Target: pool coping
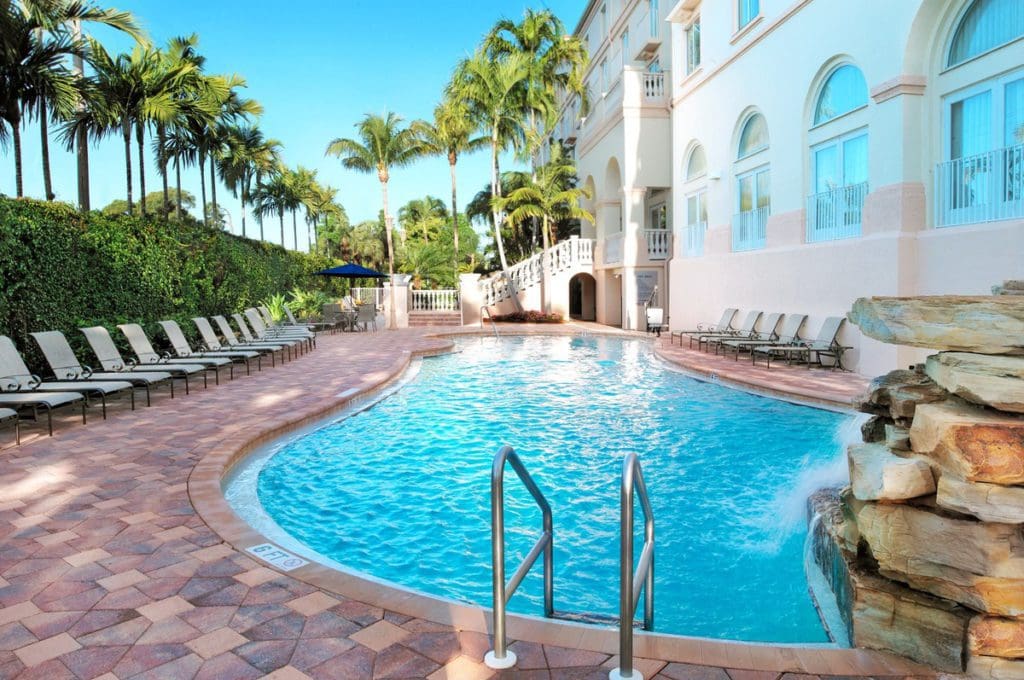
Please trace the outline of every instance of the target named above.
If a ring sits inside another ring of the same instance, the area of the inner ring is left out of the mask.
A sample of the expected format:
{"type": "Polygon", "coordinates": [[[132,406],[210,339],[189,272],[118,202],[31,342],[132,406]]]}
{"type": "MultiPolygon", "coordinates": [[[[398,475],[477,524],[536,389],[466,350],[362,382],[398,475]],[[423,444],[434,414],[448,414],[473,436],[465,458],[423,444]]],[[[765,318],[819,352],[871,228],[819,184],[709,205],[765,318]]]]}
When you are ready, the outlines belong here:
{"type": "MultiPolygon", "coordinates": [[[[437,329],[422,336],[437,341],[437,346],[414,350],[401,350],[388,368],[372,377],[364,377],[360,387],[340,393],[332,402],[321,403],[283,424],[256,432],[244,442],[225,439],[191,469],[186,490],[194,509],[207,526],[238,551],[273,541],[237,516],[223,494],[222,481],[248,455],[274,440],[368,400],[401,378],[415,358],[444,355],[454,348],[453,337],[490,336],[488,329],[437,329]]],[[[886,652],[815,645],[754,643],[636,631],[633,650],[637,657],[745,670],[833,675],[860,674],[878,676],[932,675],[933,671],[886,652]]],[[[491,608],[460,603],[365,576],[312,562],[284,574],[315,587],[392,611],[473,632],[491,634],[491,608]]],[[[618,654],[618,629],[511,613],[507,619],[508,640],[520,640],[611,654],[618,654]]],[[[643,339],[620,331],[601,332],[595,329],[562,326],[557,328],[530,329],[510,328],[505,336],[531,336],[602,335],[643,339]]]]}

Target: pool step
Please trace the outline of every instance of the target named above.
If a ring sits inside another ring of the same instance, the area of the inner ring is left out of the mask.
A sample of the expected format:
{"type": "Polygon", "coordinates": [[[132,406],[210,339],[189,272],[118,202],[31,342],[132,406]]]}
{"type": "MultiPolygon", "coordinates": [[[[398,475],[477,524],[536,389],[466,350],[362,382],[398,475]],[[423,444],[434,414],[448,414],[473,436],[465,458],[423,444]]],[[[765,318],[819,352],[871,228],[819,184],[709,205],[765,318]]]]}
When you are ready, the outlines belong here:
{"type": "MultiPolygon", "coordinates": [[[[570,612],[554,610],[552,618],[571,622],[597,625],[618,626],[619,622],[619,617],[615,615],[592,613],[586,613],[570,612]]],[[[639,629],[643,629],[643,622],[639,620],[633,620],[633,627],[639,629]]]]}

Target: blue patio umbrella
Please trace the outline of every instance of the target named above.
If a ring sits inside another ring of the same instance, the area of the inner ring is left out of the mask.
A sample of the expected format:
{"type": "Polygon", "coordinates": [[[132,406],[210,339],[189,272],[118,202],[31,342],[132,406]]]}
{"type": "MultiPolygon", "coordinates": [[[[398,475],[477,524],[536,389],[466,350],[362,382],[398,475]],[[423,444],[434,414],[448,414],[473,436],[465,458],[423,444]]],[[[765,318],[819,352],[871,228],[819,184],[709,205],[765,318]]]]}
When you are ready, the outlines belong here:
{"type": "Polygon", "coordinates": [[[316,272],[317,275],[354,279],[367,278],[388,278],[388,275],[362,266],[354,263],[348,263],[342,265],[316,272]]]}

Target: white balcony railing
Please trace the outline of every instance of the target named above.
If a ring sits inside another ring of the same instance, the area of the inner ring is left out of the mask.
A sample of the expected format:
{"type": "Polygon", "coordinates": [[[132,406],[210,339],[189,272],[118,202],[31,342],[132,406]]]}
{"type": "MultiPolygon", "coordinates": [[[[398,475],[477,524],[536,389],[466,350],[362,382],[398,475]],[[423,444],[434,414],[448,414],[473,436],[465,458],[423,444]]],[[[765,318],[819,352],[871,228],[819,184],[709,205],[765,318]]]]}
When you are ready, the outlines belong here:
{"type": "Polygon", "coordinates": [[[666,229],[648,229],[644,231],[647,248],[648,260],[667,260],[671,252],[671,233],[666,229]]]}
{"type": "Polygon", "coordinates": [[[863,207],[869,184],[865,182],[811,195],[807,200],[807,215],[806,240],[809,243],[860,237],[863,207]]]}
{"type": "Polygon", "coordinates": [[[651,102],[659,102],[665,100],[665,72],[659,72],[655,73],[649,72],[643,72],[642,77],[642,85],[644,100],[651,102]]]}
{"type": "Polygon", "coordinates": [[[685,249],[684,253],[686,257],[699,257],[703,255],[704,251],[704,245],[707,226],[707,222],[701,222],[685,227],[685,249]]]}
{"type": "MultiPolygon", "coordinates": [[[[539,284],[545,266],[552,275],[579,266],[592,266],[594,240],[578,238],[574,236],[558,243],[544,252],[537,253],[509,268],[508,275],[517,291],[539,284]]],[[[492,305],[511,296],[508,284],[500,271],[480,281],[484,304],[492,305]]]]}
{"type": "Polygon", "coordinates": [[[604,240],[604,254],[603,256],[604,264],[613,264],[622,262],[623,258],[623,234],[620,233],[609,237],[604,240]]]}
{"type": "Polygon", "coordinates": [[[733,216],[732,225],[732,248],[734,252],[754,250],[764,248],[766,243],[766,226],[770,208],[764,207],[739,213],[733,216]]]}
{"type": "Polygon", "coordinates": [[[1020,144],[938,164],[935,175],[935,222],[937,227],[943,227],[1024,217],[1024,144],[1020,144]]]}
{"type": "Polygon", "coordinates": [[[439,290],[411,290],[411,311],[457,311],[460,309],[459,304],[459,291],[450,289],[443,289],[439,290]]]}

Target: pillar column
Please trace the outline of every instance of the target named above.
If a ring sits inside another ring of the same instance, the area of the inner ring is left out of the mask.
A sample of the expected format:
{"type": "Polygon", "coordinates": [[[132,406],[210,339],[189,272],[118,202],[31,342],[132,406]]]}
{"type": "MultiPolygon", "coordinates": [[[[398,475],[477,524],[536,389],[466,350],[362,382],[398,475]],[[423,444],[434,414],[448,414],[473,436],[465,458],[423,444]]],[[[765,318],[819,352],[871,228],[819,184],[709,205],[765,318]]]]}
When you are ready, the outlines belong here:
{"type": "Polygon", "coordinates": [[[462,321],[463,325],[475,325],[481,322],[481,307],[483,303],[483,297],[480,285],[481,275],[476,273],[468,273],[459,275],[459,286],[461,303],[462,321]]]}
{"type": "Polygon", "coordinates": [[[646,197],[647,187],[624,186],[622,190],[623,249],[622,298],[623,303],[622,318],[622,329],[636,330],[641,328],[641,316],[638,306],[642,301],[638,300],[635,274],[637,262],[640,258],[641,246],[645,249],[646,245],[641,243],[645,218],[646,197]]]}
{"type": "Polygon", "coordinates": [[[392,302],[391,287],[394,286],[394,296],[395,312],[394,316],[395,322],[394,328],[405,328],[409,327],[408,316],[411,275],[405,274],[394,274],[392,282],[384,282],[384,291],[385,323],[390,324],[391,316],[390,306],[392,302]]]}

